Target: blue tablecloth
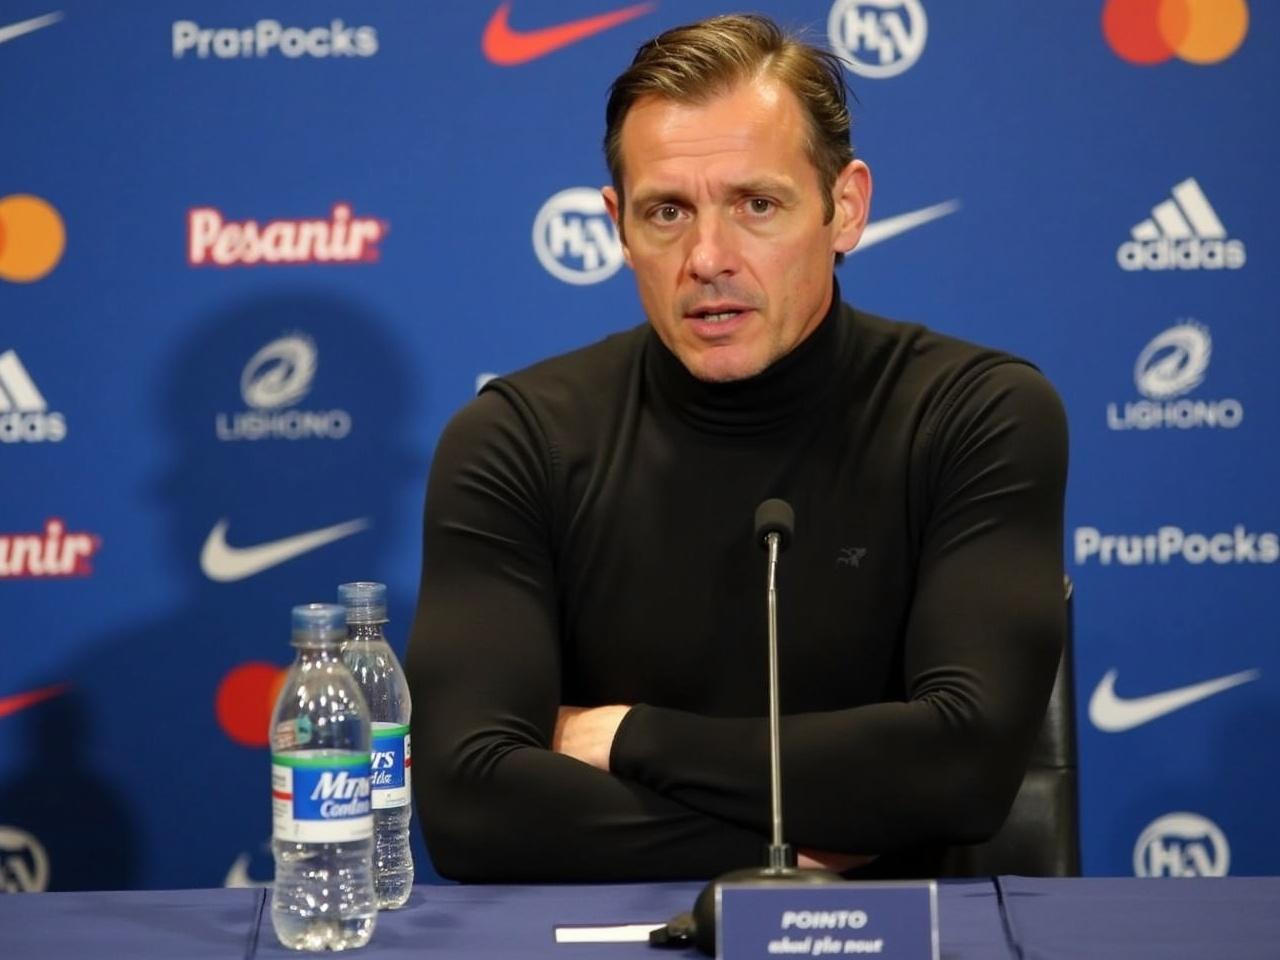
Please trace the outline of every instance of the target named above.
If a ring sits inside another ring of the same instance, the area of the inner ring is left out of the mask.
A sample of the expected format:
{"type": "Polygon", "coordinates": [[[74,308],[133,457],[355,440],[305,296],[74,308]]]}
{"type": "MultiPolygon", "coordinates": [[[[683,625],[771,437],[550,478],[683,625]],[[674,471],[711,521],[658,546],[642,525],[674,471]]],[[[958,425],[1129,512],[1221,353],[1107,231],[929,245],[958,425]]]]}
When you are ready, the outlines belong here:
{"type": "MultiPolygon", "coordinates": [[[[581,960],[701,956],[693,950],[658,952],[641,943],[603,944],[557,944],[553,934],[556,926],[661,922],[691,906],[700,884],[641,884],[596,886],[418,886],[403,909],[380,914],[372,943],[358,955],[375,960],[434,957],[465,957],[469,960],[517,960],[524,957],[581,960]]],[[[269,893],[260,889],[0,895],[0,960],[78,960],[89,957],[126,957],[136,960],[285,958],[299,955],[278,945],[269,918],[269,893]]],[[[941,937],[945,960],[1013,960],[1005,938],[994,883],[983,880],[940,884],[939,897],[941,937]]]]}
{"type": "Polygon", "coordinates": [[[137,958],[141,960],[204,960],[252,957],[266,891],[241,889],[233,890],[198,890],[58,893],[0,895],[0,960],[96,960],[100,958],[137,958]]]}
{"type": "Polygon", "coordinates": [[[1280,957],[1280,877],[1147,879],[1119,878],[1092,878],[1075,880],[1003,877],[997,880],[1011,937],[1022,949],[1023,960],[1231,960],[1275,960],[1280,957]]]}
{"type": "MultiPolygon", "coordinates": [[[[701,957],[695,950],[657,951],[642,943],[556,944],[554,927],[570,925],[616,925],[664,921],[691,906],[701,884],[638,885],[529,887],[511,886],[417,887],[408,905],[398,911],[380,914],[369,956],[381,960],[446,957],[474,960],[513,960],[519,958],[570,960],[621,960],[701,957]]],[[[1006,941],[994,884],[984,880],[939,884],[939,917],[945,960],[1014,960],[1006,941]]],[[[257,956],[278,959],[297,955],[280,946],[271,931],[270,918],[264,912],[257,956]]]]}
{"type": "MultiPolygon", "coordinates": [[[[944,882],[938,886],[942,960],[1182,960],[1247,960],[1280,957],[1280,878],[1145,880],[1103,878],[1041,879],[1002,877],[995,880],[944,882]]],[[[418,886],[404,909],[380,915],[373,942],[358,955],[373,960],[424,958],[601,960],[698,956],[693,950],[660,952],[641,944],[556,944],[555,926],[625,924],[662,921],[692,905],[697,883],[594,886],[418,886]]],[[[281,958],[299,956],[276,943],[269,916],[269,894],[263,890],[196,890],[0,895],[0,960],[77,960],[104,957],[156,960],[281,958]]]]}

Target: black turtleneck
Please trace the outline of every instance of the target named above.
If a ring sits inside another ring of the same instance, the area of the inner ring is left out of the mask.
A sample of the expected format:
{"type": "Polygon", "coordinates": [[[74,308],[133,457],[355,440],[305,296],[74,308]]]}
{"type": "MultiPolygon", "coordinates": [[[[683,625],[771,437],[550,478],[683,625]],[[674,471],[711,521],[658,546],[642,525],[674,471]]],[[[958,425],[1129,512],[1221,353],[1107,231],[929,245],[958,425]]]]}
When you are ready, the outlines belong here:
{"type": "Polygon", "coordinates": [[[715,436],[756,437],[787,429],[822,404],[836,379],[835,374],[851,360],[852,338],[841,338],[838,317],[840,307],[838,286],[825,317],[807,338],[757,376],[742,380],[718,383],[697,380],[651,329],[646,327],[645,385],[649,397],[661,414],[682,421],[704,433],[715,436]]]}
{"type": "Polygon", "coordinates": [[[758,864],[769,827],[764,555],[752,541],[753,510],[764,498],[783,497],[796,509],[796,536],[778,571],[785,819],[788,841],[804,849],[880,854],[876,874],[918,873],[940,845],[977,841],[997,830],[1014,796],[1047,699],[1065,628],[1061,592],[1065,423],[1058,397],[1036,370],[1015,358],[854,310],[836,301],[819,327],[789,354],[749,380],[714,385],[694,379],[646,325],[493,382],[447,426],[434,457],[426,506],[423,577],[407,663],[414,701],[415,795],[436,870],[466,881],[594,881],[708,877],[731,867],[758,864]],[[617,731],[608,774],[549,750],[558,707],[635,703],[617,731]]]}

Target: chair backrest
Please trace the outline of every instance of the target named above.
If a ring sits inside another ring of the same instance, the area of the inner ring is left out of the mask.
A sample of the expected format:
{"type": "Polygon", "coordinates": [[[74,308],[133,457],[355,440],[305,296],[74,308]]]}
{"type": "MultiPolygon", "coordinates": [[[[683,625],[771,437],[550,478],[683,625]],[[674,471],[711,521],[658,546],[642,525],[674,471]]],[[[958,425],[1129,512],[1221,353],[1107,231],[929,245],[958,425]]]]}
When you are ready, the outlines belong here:
{"type": "Polygon", "coordinates": [[[1030,876],[1079,876],[1080,868],[1077,760],[1073,658],[1073,585],[1069,579],[1065,580],[1067,631],[1061,660],[1042,728],[1035,744],[1024,779],[1003,827],[989,842],[949,848],[943,862],[942,876],[973,876],[1011,874],[1030,876]]]}

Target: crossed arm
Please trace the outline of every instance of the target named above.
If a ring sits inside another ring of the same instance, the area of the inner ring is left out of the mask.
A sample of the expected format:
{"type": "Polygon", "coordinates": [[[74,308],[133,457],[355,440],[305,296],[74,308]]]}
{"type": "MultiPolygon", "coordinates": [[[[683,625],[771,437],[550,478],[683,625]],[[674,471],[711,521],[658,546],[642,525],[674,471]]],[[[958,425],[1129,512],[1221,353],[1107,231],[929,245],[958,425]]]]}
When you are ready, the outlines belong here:
{"type": "MultiPolygon", "coordinates": [[[[610,772],[609,757],[617,730],[630,707],[625,705],[608,705],[591,708],[563,706],[559,708],[551,746],[553,751],[578,760],[604,772],[610,772]]],[[[875,855],[839,853],[827,851],[801,850],[797,852],[797,861],[801,867],[820,867],[837,872],[843,872],[864,865],[874,859],[875,855]]]]}

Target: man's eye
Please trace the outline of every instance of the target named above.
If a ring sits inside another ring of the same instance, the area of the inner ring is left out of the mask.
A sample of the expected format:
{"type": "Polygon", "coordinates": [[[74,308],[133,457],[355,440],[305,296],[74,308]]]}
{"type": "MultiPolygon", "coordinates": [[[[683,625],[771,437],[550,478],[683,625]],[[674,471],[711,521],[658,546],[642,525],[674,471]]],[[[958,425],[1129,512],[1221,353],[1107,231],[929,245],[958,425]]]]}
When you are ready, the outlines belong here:
{"type": "Polygon", "coordinates": [[[654,218],[658,221],[664,223],[672,223],[679,219],[680,211],[678,207],[670,204],[666,204],[657,208],[654,213],[654,218]]]}
{"type": "Polygon", "coordinates": [[[757,215],[764,215],[773,211],[774,207],[774,202],[766,198],[756,197],[748,200],[748,209],[750,213],[757,215]]]}

